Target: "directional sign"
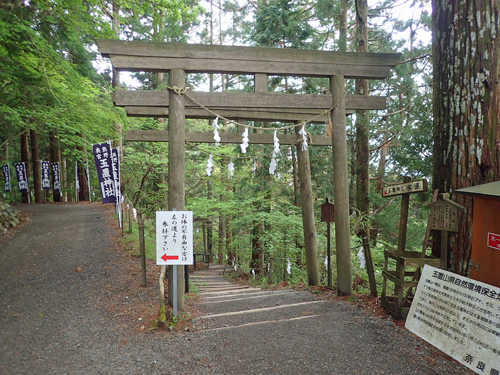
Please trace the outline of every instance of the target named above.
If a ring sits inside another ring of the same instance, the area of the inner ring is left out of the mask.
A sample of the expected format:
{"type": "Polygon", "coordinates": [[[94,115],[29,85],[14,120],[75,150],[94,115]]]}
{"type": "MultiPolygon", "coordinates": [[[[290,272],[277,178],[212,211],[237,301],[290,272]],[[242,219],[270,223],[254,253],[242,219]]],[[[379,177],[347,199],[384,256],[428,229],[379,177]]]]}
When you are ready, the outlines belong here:
{"type": "Polygon", "coordinates": [[[193,264],[193,216],[192,211],[156,211],[157,265],[189,265],[193,264]]]}
{"type": "Polygon", "coordinates": [[[402,183],[400,184],[387,186],[383,188],[382,196],[387,197],[405,194],[421,192],[427,191],[428,186],[426,178],[421,180],[414,181],[407,183],[402,183]]]}

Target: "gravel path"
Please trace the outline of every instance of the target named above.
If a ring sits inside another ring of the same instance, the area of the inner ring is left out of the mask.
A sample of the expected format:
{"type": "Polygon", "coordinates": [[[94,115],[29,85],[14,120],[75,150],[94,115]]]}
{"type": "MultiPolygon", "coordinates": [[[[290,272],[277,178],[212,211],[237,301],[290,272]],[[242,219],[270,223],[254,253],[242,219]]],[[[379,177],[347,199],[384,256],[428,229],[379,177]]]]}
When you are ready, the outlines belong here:
{"type": "Polygon", "coordinates": [[[262,290],[234,284],[221,276],[219,266],[191,275],[202,295],[200,302],[187,301],[188,310],[196,316],[187,331],[148,331],[146,321],[156,314],[157,268],[150,264],[149,288],[141,288],[137,259],[129,257],[115,245],[118,232],[110,222],[111,207],[99,204],[49,204],[17,206],[32,214],[31,221],[12,236],[0,240],[0,374],[268,374],[468,374],[472,373],[389,320],[374,317],[348,303],[322,300],[308,292],[262,290]]]}

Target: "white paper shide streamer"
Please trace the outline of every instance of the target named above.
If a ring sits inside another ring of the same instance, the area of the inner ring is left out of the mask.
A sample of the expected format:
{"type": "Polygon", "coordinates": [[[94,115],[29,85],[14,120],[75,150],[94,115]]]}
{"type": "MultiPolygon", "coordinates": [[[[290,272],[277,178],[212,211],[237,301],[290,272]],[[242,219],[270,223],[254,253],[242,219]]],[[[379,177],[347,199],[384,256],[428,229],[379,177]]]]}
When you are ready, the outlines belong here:
{"type": "Polygon", "coordinates": [[[215,144],[216,146],[219,145],[221,139],[219,134],[218,131],[218,118],[217,116],[213,123],[214,134],[213,137],[215,141],[215,144]]]}
{"type": "Polygon", "coordinates": [[[286,267],[287,274],[289,274],[290,276],[291,272],[291,263],[289,259],[287,259],[287,269],[286,267]]]}
{"type": "Polygon", "coordinates": [[[252,176],[255,177],[255,174],[258,166],[257,161],[255,158],[254,161],[252,171],[252,176]]]}
{"type": "Polygon", "coordinates": [[[360,248],[357,254],[360,263],[360,267],[363,269],[366,269],[366,262],[364,253],[363,248],[364,247],[360,247],[360,248]]]}
{"type": "Polygon", "coordinates": [[[211,175],[213,168],[214,164],[213,163],[213,157],[211,153],[207,162],[207,166],[206,171],[208,176],[212,176],[211,175]]]}
{"type": "Polygon", "coordinates": [[[277,136],[277,131],[275,131],[274,134],[274,146],[273,153],[270,165],[269,170],[270,175],[274,175],[277,165],[276,156],[281,153],[280,152],[279,146],[280,148],[279,140],[277,136]]]}
{"type": "Polygon", "coordinates": [[[135,221],[137,222],[137,209],[135,208],[132,209],[133,212],[133,216],[135,221]]]}
{"type": "Polygon", "coordinates": [[[300,135],[302,135],[302,151],[306,151],[308,148],[307,131],[306,133],[305,127],[305,123],[302,128],[299,132],[300,135]]]}
{"type": "Polygon", "coordinates": [[[229,179],[232,178],[234,169],[234,163],[231,161],[228,166],[228,177],[229,179]]]}
{"type": "Polygon", "coordinates": [[[249,136],[248,129],[249,128],[245,128],[244,132],[242,134],[242,144],[240,145],[241,151],[242,153],[246,153],[246,149],[247,149],[249,145],[249,141],[248,134],[249,136]]]}

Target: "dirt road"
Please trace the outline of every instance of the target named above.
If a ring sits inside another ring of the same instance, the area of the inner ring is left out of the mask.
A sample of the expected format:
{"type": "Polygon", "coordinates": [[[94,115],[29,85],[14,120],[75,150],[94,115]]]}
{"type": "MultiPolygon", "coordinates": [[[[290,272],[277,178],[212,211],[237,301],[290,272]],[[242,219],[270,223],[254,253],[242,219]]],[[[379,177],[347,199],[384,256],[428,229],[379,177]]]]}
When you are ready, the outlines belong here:
{"type": "Polygon", "coordinates": [[[221,278],[217,269],[197,273],[192,277],[202,291],[202,300],[194,306],[201,310],[188,332],[146,332],[147,320],[155,311],[156,284],[145,289],[138,286],[138,263],[116,247],[117,230],[110,223],[110,207],[94,204],[54,204],[17,206],[31,214],[31,221],[11,237],[0,239],[0,374],[268,374],[470,374],[468,370],[437,352],[408,332],[388,321],[375,318],[348,304],[337,301],[321,301],[308,292],[273,292],[244,288],[221,278]]]}

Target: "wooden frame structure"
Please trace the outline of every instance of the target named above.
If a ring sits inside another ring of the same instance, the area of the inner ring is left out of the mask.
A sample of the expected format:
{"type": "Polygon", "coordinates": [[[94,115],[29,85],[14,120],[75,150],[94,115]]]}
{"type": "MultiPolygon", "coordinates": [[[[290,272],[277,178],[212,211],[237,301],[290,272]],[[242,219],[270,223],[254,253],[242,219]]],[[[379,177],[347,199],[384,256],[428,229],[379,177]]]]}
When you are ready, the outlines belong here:
{"type": "MultiPolygon", "coordinates": [[[[169,116],[169,131],[161,134],[137,131],[128,135],[128,140],[143,141],[169,141],[169,208],[184,209],[184,147],[186,138],[200,142],[213,143],[212,133],[185,133],[184,122],[186,118],[215,118],[214,114],[207,112],[207,108],[228,118],[238,119],[242,122],[249,120],[300,122],[318,116],[315,120],[323,122],[330,117],[333,125],[332,137],[317,137],[313,144],[331,145],[333,150],[334,198],[336,209],[336,240],[339,294],[347,295],[352,293],[352,268],[350,248],[350,237],[347,150],[345,122],[346,110],[385,108],[385,97],[345,96],[345,78],[386,79],[391,68],[399,62],[400,55],[391,53],[384,54],[331,52],[307,50],[179,44],[173,43],[132,42],[113,40],[98,40],[99,49],[102,55],[111,59],[114,69],[121,71],[169,72],[169,86],[184,90],[186,83],[186,73],[213,73],[255,75],[255,93],[213,93],[189,92],[189,96],[176,94],[172,91],[119,91],[114,94],[115,105],[124,106],[129,116],[159,117],[169,116]],[[267,79],[268,75],[310,77],[326,77],[330,79],[329,95],[272,94],[267,92],[267,79]]],[[[318,268],[317,254],[307,250],[316,246],[316,239],[308,152],[297,148],[308,277],[318,268]]],[[[272,134],[249,134],[249,143],[272,143],[272,134]]],[[[296,135],[280,136],[280,143],[296,144],[301,137],[296,127],[296,135]]],[[[221,134],[224,141],[241,143],[241,136],[221,134]]],[[[179,309],[183,309],[183,295],[180,289],[178,303],[179,309]]],[[[177,277],[183,277],[180,271],[177,277]]]]}

